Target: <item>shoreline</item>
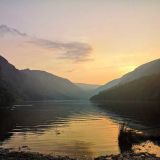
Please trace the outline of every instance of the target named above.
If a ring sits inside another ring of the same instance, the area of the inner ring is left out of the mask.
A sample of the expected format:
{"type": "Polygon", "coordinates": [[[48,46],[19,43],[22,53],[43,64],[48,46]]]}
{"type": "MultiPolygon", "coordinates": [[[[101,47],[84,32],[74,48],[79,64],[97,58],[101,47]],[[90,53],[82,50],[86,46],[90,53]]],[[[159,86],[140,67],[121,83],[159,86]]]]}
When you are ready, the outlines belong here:
{"type": "Polygon", "coordinates": [[[0,148],[0,160],[76,160],[67,156],[55,156],[44,154],[37,152],[32,152],[26,151],[28,152],[22,151],[12,151],[8,149],[0,148]]]}
{"type": "MultiPolygon", "coordinates": [[[[5,160],[76,160],[76,158],[71,158],[67,156],[57,156],[47,155],[36,152],[32,152],[16,151],[11,151],[8,149],[6,149],[0,148],[0,159],[5,160]]],[[[93,159],[96,160],[160,160],[160,158],[159,158],[152,154],[146,153],[135,153],[130,152],[121,154],[113,155],[111,155],[101,156],[93,159]]]]}
{"type": "Polygon", "coordinates": [[[114,155],[110,155],[102,156],[95,158],[95,160],[160,160],[160,158],[155,156],[154,154],[150,154],[145,152],[143,153],[137,153],[129,152],[127,153],[126,151],[126,153],[114,155]]]}

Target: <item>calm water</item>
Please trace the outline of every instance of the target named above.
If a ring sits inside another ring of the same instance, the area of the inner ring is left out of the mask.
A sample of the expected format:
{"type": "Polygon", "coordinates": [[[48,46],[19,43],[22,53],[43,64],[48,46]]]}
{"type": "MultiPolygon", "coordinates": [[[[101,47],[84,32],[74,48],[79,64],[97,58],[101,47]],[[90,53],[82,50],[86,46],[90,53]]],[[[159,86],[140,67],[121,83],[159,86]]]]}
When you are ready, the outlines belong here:
{"type": "MultiPolygon", "coordinates": [[[[159,106],[151,104],[153,112],[151,115],[151,112],[139,107],[147,104],[132,104],[128,103],[122,104],[116,103],[98,104],[94,104],[88,101],[51,101],[49,102],[32,102],[6,109],[0,109],[0,142],[1,146],[18,150],[33,151],[56,155],[66,155],[81,159],[90,159],[101,155],[122,153],[124,149],[124,144],[119,141],[118,136],[120,133],[120,124],[125,123],[131,128],[152,134],[152,130],[156,130],[159,137],[159,122],[156,114],[159,106]],[[130,112],[126,111],[126,107],[130,107],[130,112]],[[138,112],[133,110],[136,105],[138,112]],[[123,108],[117,110],[117,107],[123,108]]],[[[149,151],[159,154],[159,145],[155,143],[155,141],[146,140],[137,144],[133,144],[132,148],[146,151],[149,147],[149,151]]]]}

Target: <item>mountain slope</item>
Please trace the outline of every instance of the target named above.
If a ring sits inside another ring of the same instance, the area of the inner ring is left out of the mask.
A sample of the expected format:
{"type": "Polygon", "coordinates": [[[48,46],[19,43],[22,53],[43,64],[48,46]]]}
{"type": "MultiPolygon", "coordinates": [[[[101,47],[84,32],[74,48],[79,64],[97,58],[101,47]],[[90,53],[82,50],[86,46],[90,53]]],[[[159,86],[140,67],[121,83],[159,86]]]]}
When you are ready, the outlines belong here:
{"type": "Polygon", "coordinates": [[[87,99],[88,99],[95,94],[92,93],[94,93],[96,89],[100,87],[102,85],[88,84],[80,83],[76,83],[77,86],[87,93],[87,99]]]}
{"type": "MultiPolygon", "coordinates": [[[[0,57],[0,85],[1,91],[6,91],[6,93],[7,93],[11,96],[12,94],[12,98],[10,99],[17,99],[21,97],[23,97],[23,89],[22,82],[24,81],[23,76],[22,76],[20,71],[18,70],[4,58],[1,55],[0,57]]],[[[1,101],[5,101],[3,93],[1,93],[1,101]],[[2,100],[2,96],[3,94],[3,98],[2,100]]],[[[7,102],[7,99],[6,100],[7,102]]]]}
{"type": "Polygon", "coordinates": [[[154,74],[160,73],[160,59],[159,59],[152,61],[144,64],[138,67],[133,71],[129,73],[124,75],[121,79],[120,82],[121,80],[120,84],[123,84],[130,81],[146,76],[148,76],[154,74]]]}
{"type": "Polygon", "coordinates": [[[145,76],[143,77],[127,83],[114,87],[108,90],[104,91],[97,95],[92,97],[91,99],[94,100],[112,100],[121,101],[125,100],[130,101],[160,101],[160,73],[158,74],[154,74],[149,76],[145,76]]]}
{"type": "Polygon", "coordinates": [[[19,70],[17,69],[4,58],[0,55],[0,104],[4,104],[4,102],[9,102],[9,98],[5,98],[6,96],[10,97],[11,101],[18,100],[16,99],[27,100],[40,100],[59,99],[79,99],[86,98],[86,93],[74,84],[68,80],[54,75],[43,71],[27,70],[19,70]]]}
{"type": "Polygon", "coordinates": [[[153,74],[160,73],[160,59],[159,59],[152,61],[142,65],[138,67],[133,71],[126,74],[120,78],[112,81],[102,86],[96,90],[95,89],[94,95],[95,95],[101,92],[109,89],[113,87],[127,83],[137,79],[141,78],[145,76],[148,76],[153,74]]]}
{"type": "Polygon", "coordinates": [[[119,84],[117,83],[120,83],[120,79],[116,79],[114,80],[113,80],[104,85],[103,85],[95,90],[94,93],[94,95],[98,94],[98,93],[103,91],[106,90],[107,90],[119,84]]]}
{"type": "Polygon", "coordinates": [[[21,72],[25,78],[25,85],[29,87],[26,88],[26,92],[30,97],[30,99],[53,99],[81,99],[86,97],[86,93],[74,84],[68,80],[43,71],[35,70],[30,70],[26,69],[28,70],[22,70],[21,72]]]}

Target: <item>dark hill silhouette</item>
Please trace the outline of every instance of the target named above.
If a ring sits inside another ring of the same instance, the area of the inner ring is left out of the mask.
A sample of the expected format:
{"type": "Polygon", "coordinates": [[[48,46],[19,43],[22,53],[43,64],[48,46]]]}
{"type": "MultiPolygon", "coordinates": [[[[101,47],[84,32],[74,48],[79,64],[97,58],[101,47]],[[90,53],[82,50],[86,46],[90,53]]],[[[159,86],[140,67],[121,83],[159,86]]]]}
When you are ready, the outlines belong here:
{"type": "Polygon", "coordinates": [[[30,96],[28,97],[31,99],[54,99],[83,99],[86,97],[86,93],[70,81],[66,79],[62,78],[46,72],[44,71],[35,70],[31,70],[27,69],[28,70],[22,70],[21,72],[25,78],[25,85],[29,87],[26,88],[26,94],[30,96]]]}
{"type": "Polygon", "coordinates": [[[97,95],[94,96],[90,99],[95,100],[106,100],[127,101],[160,101],[160,72],[159,74],[155,74],[141,78],[135,80],[130,82],[119,85],[108,90],[102,92],[97,95]]]}
{"type": "Polygon", "coordinates": [[[0,55],[0,105],[4,105],[7,104],[16,100],[38,100],[69,99],[82,99],[86,98],[86,94],[85,91],[83,91],[77,86],[68,80],[54,75],[43,71],[33,70],[19,70],[17,69],[4,58],[0,55]]]}
{"type": "Polygon", "coordinates": [[[160,73],[160,59],[158,59],[153,61],[152,61],[142,65],[138,67],[133,71],[126,74],[120,78],[118,79],[113,80],[110,82],[102,86],[95,90],[94,95],[95,95],[103,91],[108,90],[113,87],[127,83],[137,79],[141,78],[145,76],[148,76],[153,74],[160,73]]]}

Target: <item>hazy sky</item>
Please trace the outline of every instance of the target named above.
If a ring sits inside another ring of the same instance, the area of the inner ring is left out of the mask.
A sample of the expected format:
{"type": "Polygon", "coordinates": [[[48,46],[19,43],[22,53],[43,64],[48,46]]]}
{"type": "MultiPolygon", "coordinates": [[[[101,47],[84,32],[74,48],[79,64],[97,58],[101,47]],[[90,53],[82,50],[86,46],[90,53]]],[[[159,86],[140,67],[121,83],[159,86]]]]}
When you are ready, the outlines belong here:
{"type": "Polygon", "coordinates": [[[0,0],[0,54],[7,58],[12,63],[20,69],[27,68],[44,70],[69,79],[74,82],[78,82],[102,84],[119,77],[125,73],[130,71],[139,65],[155,59],[160,58],[160,0],[0,0]]]}

